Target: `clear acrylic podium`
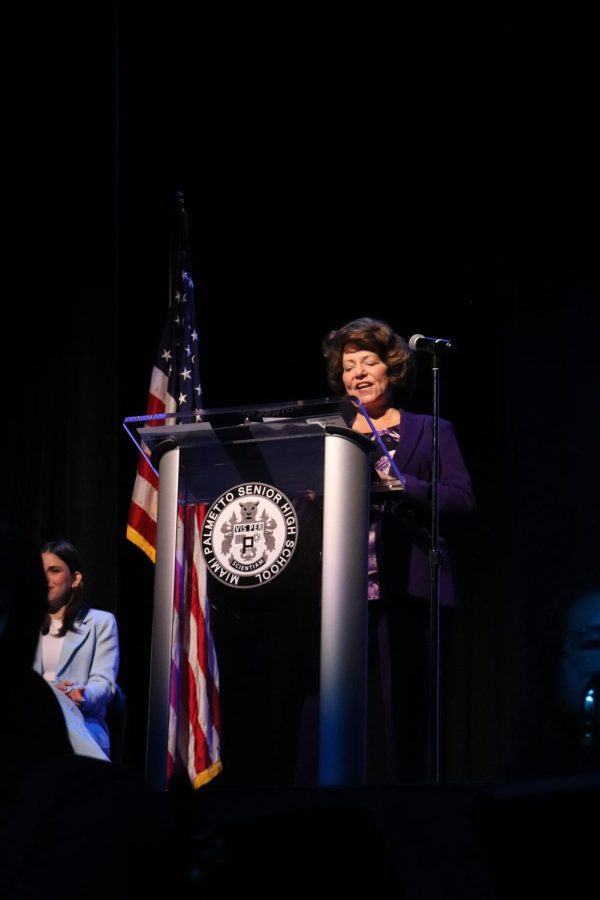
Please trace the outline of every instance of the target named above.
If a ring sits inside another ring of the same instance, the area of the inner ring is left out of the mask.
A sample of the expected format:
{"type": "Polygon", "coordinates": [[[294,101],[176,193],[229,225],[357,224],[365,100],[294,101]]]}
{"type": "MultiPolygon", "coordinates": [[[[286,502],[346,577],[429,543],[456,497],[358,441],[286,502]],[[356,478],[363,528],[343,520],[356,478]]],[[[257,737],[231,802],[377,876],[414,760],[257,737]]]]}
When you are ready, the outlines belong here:
{"type": "MultiPolygon", "coordinates": [[[[143,416],[126,418],[124,427],[159,475],[146,775],[149,786],[158,791],[166,788],[177,512],[180,504],[211,502],[235,486],[256,482],[273,486],[291,499],[308,491],[323,497],[318,772],[319,785],[358,785],[364,783],[366,744],[367,579],[371,441],[347,427],[355,411],[348,401],[327,399],[265,406],[199,411],[198,420],[174,424],[172,415],[164,424],[148,425],[161,417],[143,416]]],[[[260,594],[261,585],[240,594],[260,594]]]]}

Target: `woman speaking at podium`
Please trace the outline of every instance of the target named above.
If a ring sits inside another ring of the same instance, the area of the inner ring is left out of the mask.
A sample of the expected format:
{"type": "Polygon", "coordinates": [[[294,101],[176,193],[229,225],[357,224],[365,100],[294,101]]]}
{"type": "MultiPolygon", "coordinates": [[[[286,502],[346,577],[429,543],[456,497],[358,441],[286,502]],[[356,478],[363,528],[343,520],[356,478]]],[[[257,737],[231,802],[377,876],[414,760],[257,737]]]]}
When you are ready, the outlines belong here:
{"type": "MultiPolygon", "coordinates": [[[[336,394],[350,396],[358,409],[351,428],[375,440],[369,538],[368,594],[367,781],[374,784],[426,779],[428,724],[429,635],[431,579],[429,556],[431,533],[432,445],[433,417],[407,411],[414,379],[413,355],[406,342],[385,321],[361,317],[328,334],[323,343],[329,385],[336,394]]],[[[455,589],[446,537],[451,537],[452,526],[475,511],[470,478],[451,422],[440,419],[438,499],[441,561],[439,571],[440,620],[442,668],[449,614],[455,602],[455,589]]]]}

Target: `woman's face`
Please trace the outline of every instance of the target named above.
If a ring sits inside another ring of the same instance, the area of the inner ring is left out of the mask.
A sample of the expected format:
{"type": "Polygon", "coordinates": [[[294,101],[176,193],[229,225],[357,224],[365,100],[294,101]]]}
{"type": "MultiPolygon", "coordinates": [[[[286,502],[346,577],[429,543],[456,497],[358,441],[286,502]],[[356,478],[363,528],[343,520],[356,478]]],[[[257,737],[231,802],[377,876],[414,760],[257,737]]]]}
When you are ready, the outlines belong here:
{"type": "Polygon", "coordinates": [[[342,376],[345,389],[347,394],[358,397],[369,412],[373,411],[384,410],[391,404],[393,397],[393,391],[391,382],[388,376],[388,367],[374,351],[347,346],[344,350],[342,358],[342,376]]]}
{"type": "Polygon", "coordinates": [[[43,568],[46,576],[48,588],[48,605],[51,612],[58,612],[67,602],[73,589],[78,586],[81,581],[81,573],[77,572],[73,573],[60,557],[50,552],[41,553],[43,568]]]}

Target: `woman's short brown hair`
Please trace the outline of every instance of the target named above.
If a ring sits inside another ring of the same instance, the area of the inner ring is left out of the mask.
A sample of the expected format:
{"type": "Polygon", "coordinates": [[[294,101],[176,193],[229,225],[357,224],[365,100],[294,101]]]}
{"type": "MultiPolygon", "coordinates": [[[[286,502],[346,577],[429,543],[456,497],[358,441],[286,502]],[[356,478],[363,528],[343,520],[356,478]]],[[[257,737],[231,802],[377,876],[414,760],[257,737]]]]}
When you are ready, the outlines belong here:
{"type": "Polygon", "coordinates": [[[330,332],[323,341],[322,350],[327,362],[327,381],[335,394],[345,394],[343,379],[343,353],[350,347],[372,351],[376,353],[388,368],[388,374],[397,400],[407,401],[412,393],[414,378],[413,356],[404,338],[397,334],[386,321],[366,317],[361,317],[350,322],[338,329],[330,332]]]}

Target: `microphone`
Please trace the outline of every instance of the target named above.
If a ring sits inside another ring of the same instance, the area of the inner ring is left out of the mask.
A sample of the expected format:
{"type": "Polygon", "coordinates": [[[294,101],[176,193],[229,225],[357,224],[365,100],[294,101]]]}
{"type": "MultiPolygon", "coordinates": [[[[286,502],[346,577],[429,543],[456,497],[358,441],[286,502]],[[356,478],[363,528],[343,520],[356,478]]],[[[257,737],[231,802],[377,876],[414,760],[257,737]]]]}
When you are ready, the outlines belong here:
{"type": "Polygon", "coordinates": [[[454,350],[455,346],[451,340],[442,338],[430,337],[419,334],[415,334],[408,340],[409,348],[413,351],[428,351],[433,352],[454,350]]]}

